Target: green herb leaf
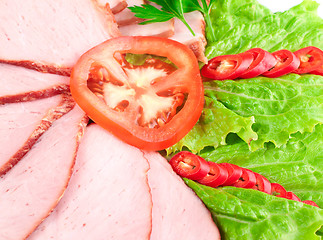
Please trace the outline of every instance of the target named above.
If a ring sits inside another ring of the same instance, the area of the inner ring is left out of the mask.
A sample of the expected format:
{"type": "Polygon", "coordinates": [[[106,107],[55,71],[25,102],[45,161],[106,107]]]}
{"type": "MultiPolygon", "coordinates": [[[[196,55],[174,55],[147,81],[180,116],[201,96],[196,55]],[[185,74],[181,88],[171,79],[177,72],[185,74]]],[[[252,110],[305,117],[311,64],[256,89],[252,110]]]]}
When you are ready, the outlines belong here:
{"type": "Polygon", "coordinates": [[[151,19],[140,23],[141,24],[147,24],[155,22],[164,22],[169,20],[173,18],[174,16],[173,14],[159,10],[159,9],[151,5],[145,4],[144,4],[140,6],[142,7],[137,6],[129,7],[130,10],[136,13],[135,16],[139,18],[149,19],[151,19]]]}

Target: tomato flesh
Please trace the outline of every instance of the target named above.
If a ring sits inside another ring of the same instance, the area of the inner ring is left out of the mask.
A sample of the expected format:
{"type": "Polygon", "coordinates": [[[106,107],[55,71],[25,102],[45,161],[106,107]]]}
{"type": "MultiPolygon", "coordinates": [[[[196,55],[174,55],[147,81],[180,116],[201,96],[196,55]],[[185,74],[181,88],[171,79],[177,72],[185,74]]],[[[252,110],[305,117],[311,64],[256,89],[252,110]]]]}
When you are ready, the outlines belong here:
{"type": "Polygon", "coordinates": [[[290,51],[285,49],[271,53],[276,58],[277,62],[275,66],[271,69],[266,72],[265,71],[262,75],[266,77],[275,78],[292,72],[298,68],[300,64],[300,61],[296,55],[290,51]]]}
{"type": "Polygon", "coordinates": [[[250,53],[253,55],[253,60],[249,67],[243,74],[238,77],[242,78],[252,78],[258,76],[272,68],[276,65],[277,61],[275,57],[270,53],[260,48],[254,48],[247,51],[245,52],[250,53]]]}
{"type": "Polygon", "coordinates": [[[226,181],[221,185],[225,186],[230,186],[232,185],[239,180],[242,174],[242,168],[236,165],[227,163],[220,163],[220,165],[225,167],[227,169],[228,173],[228,177],[226,181]]]}
{"type": "Polygon", "coordinates": [[[210,169],[209,173],[203,178],[197,181],[200,183],[211,187],[216,187],[220,186],[227,180],[228,176],[228,172],[225,167],[224,167],[219,164],[212,162],[208,162],[210,169]]]}
{"type": "Polygon", "coordinates": [[[145,150],[161,150],[173,145],[186,135],[198,120],[203,108],[204,101],[203,86],[196,57],[189,48],[182,44],[168,39],[153,37],[143,37],[124,37],[112,38],[83,54],[74,67],[71,76],[70,86],[73,97],[78,104],[88,115],[93,121],[112,133],[116,136],[129,144],[145,150]],[[127,53],[156,55],[168,58],[176,67],[170,65],[157,60],[147,60],[144,65],[134,66],[127,63],[122,56],[127,53]]]}
{"type": "Polygon", "coordinates": [[[202,76],[203,76],[210,79],[208,80],[218,80],[235,79],[238,77],[248,69],[253,60],[253,55],[250,53],[243,53],[239,54],[233,55],[228,55],[218,56],[210,60],[207,64],[202,67],[201,72],[202,76]]]}
{"type": "Polygon", "coordinates": [[[293,72],[297,74],[302,74],[311,72],[322,67],[323,63],[323,51],[318,48],[311,46],[310,46],[298,50],[293,53],[300,59],[300,63],[299,67],[295,70],[293,72]]]}
{"type": "Polygon", "coordinates": [[[206,160],[190,152],[184,151],[182,151],[171,158],[169,162],[175,172],[182,177],[188,178],[192,180],[198,180],[204,178],[208,173],[210,169],[210,167],[206,160]]]}

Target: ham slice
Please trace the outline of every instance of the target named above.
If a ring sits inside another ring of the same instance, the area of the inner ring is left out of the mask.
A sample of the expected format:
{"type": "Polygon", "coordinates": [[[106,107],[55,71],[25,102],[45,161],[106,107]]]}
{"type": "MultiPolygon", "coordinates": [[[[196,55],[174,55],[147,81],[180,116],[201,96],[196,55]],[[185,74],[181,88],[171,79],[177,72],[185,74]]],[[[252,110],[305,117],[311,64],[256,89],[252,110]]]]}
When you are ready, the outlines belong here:
{"type": "Polygon", "coordinates": [[[25,239],[48,215],[56,205],[63,193],[70,177],[75,159],[76,152],[78,147],[85,123],[84,113],[77,107],[52,124],[54,125],[41,137],[37,143],[20,162],[5,175],[0,178],[0,210],[1,214],[0,223],[0,239],[13,240],[25,239]]]}
{"type": "Polygon", "coordinates": [[[50,239],[69,240],[74,239],[83,240],[93,239],[98,240],[115,239],[113,240],[137,239],[144,240],[149,238],[151,227],[151,210],[152,206],[149,186],[147,182],[147,173],[149,166],[141,151],[124,143],[97,125],[90,125],[86,130],[85,134],[79,148],[75,169],[66,192],[58,205],[53,212],[38,228],[27,240],[39,240],[50,239]]]}
{"type": "Polygon", "coordinates": [[[145,158],[148,160],[150,167],[148,174],[148,180],[151,191],[153,204],[152,219],[152,231],[150,240],[167,240],[171,239],[200,240],[220,240],[220,235],[218,229],[213,221],[210,213],[202,202],[191,189],[187,187],[180,177],[174,173],[167,161],[157,153],[152,152],[150,153],[145,153],[145,158]]]}
{"type": "Polygon", "coordinates": [[[95,0],[99,5],[102,8],[111,9],[112,13],[115,14],[120,12],[124,10],[128,5],[127,1],[125,0],[95,0]]]}
{"type": "MultiPolygon", "coordinates": [[[[115,19],[118,25],[119,26],[123,26],[132,24],[136,24],[143,21],[144,20],[136,17],[135,17],[134,13],[132,13],[130,9],[126,8],[125,9],[115,15],[115,19]]],[[[144,0],[131,0],[133,1],[128,1],[128,7],[135,6],[135,5],[139,6],[143,4],[145,4],[144,0]]]]}
{"type": "Polygon", "coordinates": [[[70,69],[81,55],[89,49],[102,42],[112,37],[119,36],[120,34],[111,12],[101,10],[93,0],[61,0],[49,1],[27,0],[22,2],[19,0],[7,0],[1,3],[0,19],[2,19],[0,26],[0,39],[1,45],[0,62],[5,62],[35,69],[40,71],[56,73],[64,75],[69,75],[70,69]]]}

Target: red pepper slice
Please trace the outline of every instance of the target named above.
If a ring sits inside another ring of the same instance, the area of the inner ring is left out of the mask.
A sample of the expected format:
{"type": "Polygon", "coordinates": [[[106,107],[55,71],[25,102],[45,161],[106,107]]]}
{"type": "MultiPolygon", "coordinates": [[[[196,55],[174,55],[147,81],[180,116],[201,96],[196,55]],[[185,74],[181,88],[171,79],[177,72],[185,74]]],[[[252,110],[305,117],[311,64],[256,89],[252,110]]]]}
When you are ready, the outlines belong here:
{"type": "Polygon", "coordinates": [[[294,53],[300,60],[300,64],[298,68],[294,71],[293,72],[297,74],[302,74],[311,72],[322,67],[323,63],[323,51],[313,46],[309,46],[296,51],[294,53]]]}
{"type": "Polygon", "coordinates": [[[258,76],[272,68],[276,65],[277,61],[275,57],[270,53],[260,48],[253,48],[245,52],[250,53],[253,55],[253,61],[249,67],[243,74],[238,77],[242,78],[252,78],[258,76]]]}
{"type": "Polygon", "coordinates": [[[203,178],[209,173],[210,169],[210,167],[207,161],[201,157],[187,151],[183,151],[178,153],[171,158],[169,162],[175,172],[182,177],[188,178],[192,180],[198,180],[203,178]]]}
{"type": "Polygon", "coordinates": [[[228,172],[225,167],[224,167],[219,164],[212,162],[208,162],[210,169],[209,173],[203,178],[197,181],[200,183],[211,187],[216,187],[220,186],[227,180],[228,176],[228,172]]]}
{"type": "Polygon", "coordinates": [[[240,178],[237,182],[233,184],[233,186],[243,188],[253,188],[255,186],[256,182],[256,175],[252,171],[248,169],[242,168],[242,174],[240,178]]]}
{"type": "Polygon", "coordinates": [[[250,53],[240,53],[242,54],[230,55],[226,55],[218,56],[210,60],[207,64],[202,67],[201,72],[202,76],[210,79],[207,80],[218,80],[235,79],[247,70],[253,60],[253,55],[250,53]]]}
{"type": "Polygon", "coordinates": [[[238,181],[242,174],[242,168],[236,165],[228,163],[220,163],[220,165],[225,167],[227,169],[228,173],[228,177],[226,181],[221,185],[225,186],[231,186],[236,182],[238,181]]]}
{"type": "Polygon", "coordinates": [[[253,188],[253,189],[258,190],[264,192],[268,194],[271,194],[272,190],[271,188],[271,184],[268,179],[261,175],[257,173],[255,173],[256,177],[256,184],[253,188]]]}
{"type": "Polygon", "coordinates": [[[298,68],[300,64],[300,61],[296,55],[290,51],[285,49],[271,53],[276,58],[277,62],[275,66],[271,69],[264,73],[262,75],[266,77],[275,78],[292,72],[298,68]]]}
{"type": "Polygon", "coordinates": [[[297,195],[292,192],[287,192],[286,195],[286,197],[284,198],[297,201],[301,201],[299,197],[297,197],[297,195]]]}
{"type": "Polygon", "coordinates": [[[271,195],[273,195],[279,197],[285,198],[286,196],[287,191],[286,191],[284,187],[277,183],[271,183],[271,195]]]}
{"type": "Polygon", "coordinates": [[[308,200],[303,200],[305,201],[301,201],[304,203],[312,206],[319,207],[314,201],[308,200]]]}
{"type": "Polygon", "coordinates": [[[312,74],[319,75],[323,76],[323,63],[322,66],[321,66],[317,69],[309,73],[312,74]]]}

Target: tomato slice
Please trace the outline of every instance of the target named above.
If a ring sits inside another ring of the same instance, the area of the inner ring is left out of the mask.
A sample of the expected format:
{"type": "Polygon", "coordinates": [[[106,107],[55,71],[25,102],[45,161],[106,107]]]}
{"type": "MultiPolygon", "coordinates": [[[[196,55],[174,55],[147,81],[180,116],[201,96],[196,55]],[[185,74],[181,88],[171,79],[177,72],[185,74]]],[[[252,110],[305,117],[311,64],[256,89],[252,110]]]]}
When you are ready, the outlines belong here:
{"type": "Polygon", "coordinates": [[[253,188],[255,186],[256,182],[256,177],[255,173],[248,169],[242,168],[242,174],[240,178],[237,182],[233,184],[233,186],[243,188],[253,188]]]}
{"type": "Polygon", "coordinates": [[[218,80],[235,79],[247,70],[253,60],[253,55],[250,53],[240,53],[242,54],[230,55],[226,55],[218,56],[210,60],[207,64],[202,67],[201,72],[202,76],[210,79],[207,80],[218,80]]]}
{"type": "Polygon", "coordinates": [[[270,194],[272,193],[271,184],[268,179],[261,175],[257,173],[255,173],[256,177],[256,183],[254,187],[253,188],[253,189],[261,191],[265,193],[270,194]]]}
{"type": "Polygon", "coordinates": [[[311,72],[322,67],[323,63],[323,51],[320,49],[313,46],[309,46],[298,50],[293,53],[300,59],[300,64],[297,70],[292,71],[297,74],[302,74],[311,72]]]}
{"type": "Polygon", "coordinates": [[[228,177],[226,181],[221,185],[225,186],[231,186],[236,182],[238,181],[242,174],[242,168],[236,165],[228,163],[220,163],[220,165],[225,167],[227,169],[228,173],[228,177]]]}
{"type": "Polygon", "coordinates": [[[275,66],[271,69],[266,72],[265,71],[262,75],[266,77],[275,78],[292,72],[298,68],[300,64],[300,61],[296,55],[290,51],[285,49],[271,53],[276,58],[277,62],[275,66]]]}
{"type": "Polygon", "coordinates": [[[260,48],[253,48],[245,52],[250,53],[253,55],[253,61],[249,67],[243,74],[238,77],[242,78],[252,78],[258,76],[272,68],[276,65],[277,61],[275,57],[270,53],[260,48]]]}
{"type": "Polygon", "coordinates": [[[277,183],[271,183],[271,195],[273,195],[279,197],[285,198],[287,193],[287,192],[284,187],[277,183]]]}
{"type": "Polygon", "coordinates": [[[197,181],[200,183],[204,185],[212,187],[216,187],[220,186],[227,180],[228,176],[228,172],[225,167],[221,166],[222,165],[212,162],[208,162],[210,169],[209,173],[203,178],[197,181]]]}
{"type": "Polygon", "coordinates": [[[301,201],[304,203],[312,206],[319,207],[314,201],[308,200],[303,200],[305,201],[301,201]]]}
{"type": "Polygon", "coordinates": [[[178,153],[171,158],[169,162],[175,172],[182,177],[188,178],[192,180],[198,180],[203,178],[209,173],[210,169],[210,167],[207,161],[201,157],[187,151],[183,151],[178,153]]]}
{"type": "Polygon", "coordinates": [[[135,37],[120,37],[110,39],[91,49],[80,57],[72,71],[70,83],[71,92],[76,102],[88,115],[92,120],[127,143],[145,150],[161,150],[173,145],[186,135],[198,120],[203,108],[204,99],[202,82],[196,57],[190,49],[184,45],[175,41],[163,38],[137,36],[135,37]],[[126,63],[122,56],[127,53],[156,55],[168,58],[177,68],[172,69],[169,65],[163,68],[158,61],[135,67],[126,63]]]}
{"type": "Polygon", "coordinates": [[[297,197],[297,195],[292,192],[287,192],[285,198],[288,199],[297,201],[301,201],[299,197],[297,197]]]}

